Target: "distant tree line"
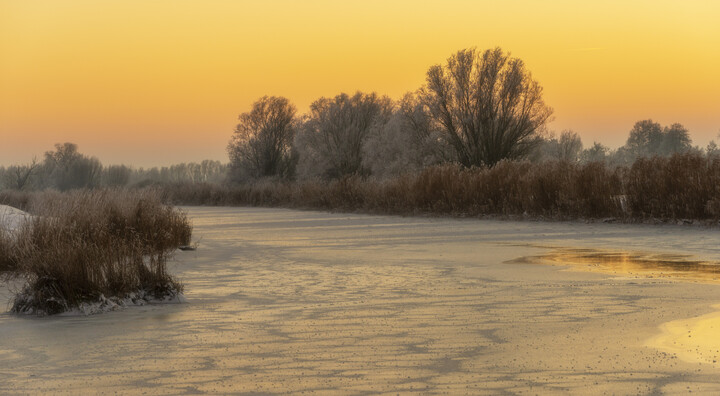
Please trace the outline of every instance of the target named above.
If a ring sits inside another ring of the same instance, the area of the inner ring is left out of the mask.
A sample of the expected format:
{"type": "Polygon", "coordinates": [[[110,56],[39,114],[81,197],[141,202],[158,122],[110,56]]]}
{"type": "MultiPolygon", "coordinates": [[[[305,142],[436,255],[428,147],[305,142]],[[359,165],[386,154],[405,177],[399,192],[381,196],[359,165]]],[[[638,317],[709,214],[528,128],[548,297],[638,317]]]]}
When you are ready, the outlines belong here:
{"type": "MultiPolygon", "coordinates": [[[[611,166],[630,165],[638,158],[704,151],[691,145],[688,129],[677,123],[664,127],[650,119],[637,122],[630,131],[626,144],[615,151],[597,142],[586,149],[578,134],[568,130],[556,136],[545,128],[554,111],[542,101],[542,88],[526,69],[522,61],[496,48],[482,52],[472,49],[461,50],[450,57],[445,64],[432,66],[427,72],[425,85],[397,101],[372,93],[340,94],[332,98],[321,98],[312,103],[308,114],[298,115],[296,107],[283,97],[263,97],[254,103],[250,111],[240,115],[239,122],[228,146],[230,161],[229,180],[239,182],[266,179],[334,180],[353,175],[386,178],[419,171],[433,165],[456,164],[466,167],[492,168],[502,160],[601,162],[611,166]]],[[[712,141],[704,152],[714,155],[720,152],[712,141]]]]}
{"type": "Polygon", "coordinates": [[[34,158],[30,163],[0,167],[0,188],[19,190],[33,190],[56,189],[62,191],[85,188],[108,187],[124,187],[158,185],[187,182],[195,183],[200,182],[220,183],[226,180],[228,166],[218,161],[205,160],[200,163],[183,163],[167,167],[135,168],[123,165],[113,165],[105,166],[96,158],[79,153],[76,143],[55,144],[55,149],[45,153],[42,162],[34,158]]]}
{"type": "Polygon", "coordinates": [[[636,122],[630,132],[625,144],[614,151],[598,142],[585,149],[578,134],[570,130],[563,131],[558,138],[552,135],[545,137],[536,151],[529,156],[531,161],[559,160],[584,163],[593,162],[604,162],[612,166],[629,166],[639,158],[660,157],[669,157],[673,155],[691,152],[702,153],[716,157],[720,152],[715,141],[711,141],[705,149],[692,145],[688,129],[678,123],[665,127],[649,119],[636,122]]]}

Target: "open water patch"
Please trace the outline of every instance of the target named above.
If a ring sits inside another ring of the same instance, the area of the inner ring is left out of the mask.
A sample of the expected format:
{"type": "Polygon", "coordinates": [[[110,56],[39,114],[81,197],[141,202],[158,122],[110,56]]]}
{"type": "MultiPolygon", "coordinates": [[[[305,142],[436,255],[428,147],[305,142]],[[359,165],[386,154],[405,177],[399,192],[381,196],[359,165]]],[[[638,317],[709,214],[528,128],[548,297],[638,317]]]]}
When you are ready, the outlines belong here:
{"type": "Polygon", "coordinates": [[[540,255],[519,257],[506,263],[532,263],[563,266],[567,266],[573,269],[621,275],[627,275],[651,278],[662,278],[695,281],[712,282],[720,282],[720,262],[714,261],[701,260],[691,255],[654,253],[627,251],[615,251],[581,248],[551,248],[548,252],[540,255]]]}

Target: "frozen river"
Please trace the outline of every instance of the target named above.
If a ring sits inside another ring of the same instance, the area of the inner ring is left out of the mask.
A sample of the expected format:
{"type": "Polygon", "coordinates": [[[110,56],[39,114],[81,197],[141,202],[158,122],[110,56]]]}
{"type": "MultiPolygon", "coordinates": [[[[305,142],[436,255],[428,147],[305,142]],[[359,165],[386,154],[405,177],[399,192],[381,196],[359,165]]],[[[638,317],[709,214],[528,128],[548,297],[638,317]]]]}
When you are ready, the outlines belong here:
{"type": "MultiPolygon", "coordinates": [[[[197,252],[178,252],[169,269],[185,283],[187,304],[134,307],[101,315],[39,318],[0,314],[0,394],[53,393],[192,394],[203,393],[400,393],[407,392],[459,394],[536,393],[640,393],[693,391],[720,392],[720,345],[713,345],[715,323],[720,335],[720,321],[712,305],[720,303],[720,288],[711,263],[705,276],[679,277],[671,270],[685,261],[720,261],[719,230],[698,227],[526,222],[393,217],[250,208],[186,208],[193,221],[197,252]],[[575,257],[576,265],[563,266],[563,257],[575,257]],[[634,265],[637,257],[645,258],[645,267],[634,265]],[[653,271],[652,260],[661,264],[653,271]]],[[[1,286],[0,298],[8,302],[11,290],[1,286]]]]}

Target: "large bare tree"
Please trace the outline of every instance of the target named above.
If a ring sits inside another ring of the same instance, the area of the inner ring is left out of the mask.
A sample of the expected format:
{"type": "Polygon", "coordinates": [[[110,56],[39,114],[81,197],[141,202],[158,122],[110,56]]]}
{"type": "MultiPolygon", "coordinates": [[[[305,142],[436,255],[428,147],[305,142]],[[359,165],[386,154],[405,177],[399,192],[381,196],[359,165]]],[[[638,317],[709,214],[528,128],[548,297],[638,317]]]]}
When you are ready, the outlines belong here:
{"type": "Polygon", "coordinates": [[[472,48],[459,51],[448,59],[446,64],[432,66],[427,73],[427,83],[424,89],[424,101],[431,116],[440,126],[449,144],[455,149],[458,161],[465,166],[492,166],[503,159],[513,159],[525,157],[539,142],[539,134],[551,118],[553,110],[543,102],[542,88],[526,69],[523,62],[498,48],[481,53],[472,48]]]}
{"type": "Polygon", "coordinates": [[[296,108],[285,97],[265,96],[255,102],[250,112],[244,113],[239,116],[240,121],[228,146],[228,151],[231,163],[231,174],[235,181],[250,178],[273,177],[287,177],[292,175],[295,160],[292,151],[292,144],[295,133],[295,120],[296,108]]]}

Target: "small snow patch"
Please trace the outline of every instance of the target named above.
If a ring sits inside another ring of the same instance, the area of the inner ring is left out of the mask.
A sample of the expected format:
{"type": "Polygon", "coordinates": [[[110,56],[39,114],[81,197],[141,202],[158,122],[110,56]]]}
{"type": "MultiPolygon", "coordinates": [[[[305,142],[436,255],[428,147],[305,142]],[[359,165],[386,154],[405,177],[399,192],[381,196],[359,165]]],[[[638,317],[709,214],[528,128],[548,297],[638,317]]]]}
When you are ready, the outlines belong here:
{"type": "Polygon", "coordinates": [[[32,218],[33,216],[23,211],[13,207],[5,205],[0,205],[0,228],[10,232],[14,232],[18,230],[24,224],[32,218]]]}

